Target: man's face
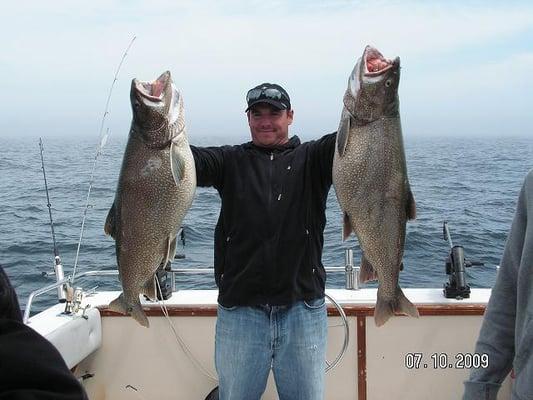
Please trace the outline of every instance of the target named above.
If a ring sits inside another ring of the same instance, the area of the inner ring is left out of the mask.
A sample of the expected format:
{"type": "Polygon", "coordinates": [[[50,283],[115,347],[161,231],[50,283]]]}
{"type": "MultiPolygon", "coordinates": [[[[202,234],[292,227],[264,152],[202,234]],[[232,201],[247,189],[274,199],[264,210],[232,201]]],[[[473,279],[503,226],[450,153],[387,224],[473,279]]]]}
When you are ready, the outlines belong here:
{"type": "Polygon", "coordinates": [[[293,110],[279,110],[267,104],[259,104],[252,107],[247,114],[253,143],[263,147],[271,147],[284,144],[288,142],[288,128],[293,120],[293,110]]]}

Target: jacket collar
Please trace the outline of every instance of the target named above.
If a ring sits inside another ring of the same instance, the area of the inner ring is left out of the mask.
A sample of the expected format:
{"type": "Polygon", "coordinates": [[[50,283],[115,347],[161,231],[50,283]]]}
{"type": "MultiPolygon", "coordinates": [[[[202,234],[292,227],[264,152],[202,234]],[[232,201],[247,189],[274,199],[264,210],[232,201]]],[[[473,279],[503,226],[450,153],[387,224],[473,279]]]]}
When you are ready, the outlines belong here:
{"type": "Polygon", "coordinates": [[[242,145],[246,148],[259,150],[265,152],[270,152],[274,151],[279,152],[286,150],[295,148],[301,144],[300,140],[298,136],[295,135],[289,138],[288,142],[282,145],[278,145],[270,147],[265,147],[256,145],[251,141],[242,145]]]}

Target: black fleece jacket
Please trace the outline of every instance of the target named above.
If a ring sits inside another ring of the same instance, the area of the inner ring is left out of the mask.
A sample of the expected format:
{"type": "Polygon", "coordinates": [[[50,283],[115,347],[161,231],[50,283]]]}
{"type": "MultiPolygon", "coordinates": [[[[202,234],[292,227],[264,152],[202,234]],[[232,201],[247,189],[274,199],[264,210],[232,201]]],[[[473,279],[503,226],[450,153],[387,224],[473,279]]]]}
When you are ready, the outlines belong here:
{"type": "Polygon", "coordinates": [[[325,272],[321,259],[323,244],[323,233],[326,221],[325,212],[327,196],[332,182],[331,172],[336,136],[333,132],[318,140],[302,143],[295,135],[284,145],[271,148],[258,147],[251,142],[235,146],[199,147],[191,146],[195,161],[198,186],[214,186],[221,198],[221,210],[215,230],[215,244],[214,253],[215,277],[219,290],[218,302],[225,307],[240,305],[287,305],[299,300],[309,300],[324,296],[325,272]]]}
{"type": "Polygon", "coordinates": [[[0,400],[89,400],[82,386],[68,368],[58,350],[47,340],[31,328],[23,324],[17,296],[6,274],[0,265],[0,400]]]}

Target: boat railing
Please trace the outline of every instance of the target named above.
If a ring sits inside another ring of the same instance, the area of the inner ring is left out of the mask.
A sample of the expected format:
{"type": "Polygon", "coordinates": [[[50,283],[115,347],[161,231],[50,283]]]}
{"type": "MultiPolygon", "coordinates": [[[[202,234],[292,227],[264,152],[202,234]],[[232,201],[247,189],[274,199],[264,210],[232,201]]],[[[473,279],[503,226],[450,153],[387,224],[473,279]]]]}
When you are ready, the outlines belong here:
{"type": "Polygon", "coordinates": [[[41,288],[34,291],[30,294],[26,305],[23,318],[23,322],[26,324],[29,320],[32,303],[35,297],[67,284],[70,282],[71,276],[61,279],[54,283],[41,288]]]}
{"type": "MultiPolygon", "coordinates": [[[[24,312],[23,322],[27,324],[30,318],[31,307],[35,298],[40,295],[58,288],[67,293],[65,297],[60,296],[59,301],[65,304],[65,313],[70,315],[78,312],[78,310],[82,309],[81,305],[84,293],[81,287],[72,288],[73,281],[71,274],[65,278],[61,279],[54,283],[32,292],[28,298],[24,312]]],[[[337,366],[345,354],[348,347],[350,334],[347,317],[341,305],[332,297],[326,293],[325,296],[333,305],[337,310],[341,319],[344,332],[344,338],[342,346],[335,358],[331,362],[326,359],[326,372],[328,372],[337,366]]],[[[178,268],[174,269],[165,269],[164,272],[169,273],[172,279],[172,291],[175,292],[175,277],[177,274],[202,275],[214,273],[214,268],[178,268]]],[[[79,274],[78,278],[90,276],[115,276],[119,274],[118,270],[106,270],[102,271],[95,270],[93,271],[86,271],[79,274]]],[[[345,272],[347,268],[337,267],[327,267],[326,272],[345,272]]],[[[83,315],[86,315],[84,310],[83,315]]]]}
{"type": "MultiPolygon", "coordinates": [[[[23,319],[23,323],[28,323],[33,302],[36,297],[55,289],[60,288],[59,293],[59,302],[63,303],[66,302],[66,309],[73,306],[79,306],[81,303],[81,299],[77,302],[76,297],[81,296],[82,290],[80,287],[72,288],[73,281],[72,276],[62,277],[62,269],[58,269],[61,273],[55,273],[57,282],[31,292],[28,298],[25,309],[23,319]],[[66,295],[60,295],[63,291],[66,295]]],[[[345,259],[346,263],[345,267],[325,267],[327,273],[345,273],[345,288],[349,290],[358,290],[360,286],[359,277],[359,267],[354,267],[353,262],[353,250],[348,248],[345,252],[345,259]]],[[[175,278],[177,274],[190,275],[210,275],[214,274],[214,268],[210,267],[204,267],[202,268],[175,268],[165,269],[165,272],[170,273],[172,291],[176,292],[176,282],[175,278]]],[[[119,270],[89,270],[81,273],[77,275],[76,279],[95,276],[115,276],[119,275],[119,270]]]]}

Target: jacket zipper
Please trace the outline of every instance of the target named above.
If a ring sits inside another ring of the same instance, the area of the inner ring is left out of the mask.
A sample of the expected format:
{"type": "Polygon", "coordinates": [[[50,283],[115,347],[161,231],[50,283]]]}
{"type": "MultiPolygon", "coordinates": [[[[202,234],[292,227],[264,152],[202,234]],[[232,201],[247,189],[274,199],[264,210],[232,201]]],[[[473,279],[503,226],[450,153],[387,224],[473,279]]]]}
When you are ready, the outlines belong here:
{"type": "Polygon", "coordinates": [[[271,208],[272,196],[272,189],[273,191],[272,185],[273,165],[274,155],[272,151],[270,154],[270,156],[269,171],[269,186],[268,205],[269,212],[271,208]]]}
{"type": "MultiPolygon", "coordinates": [[[[272,210],[271,212],[272,204],[272,188],[273,164],[274,156],[273,152],[270,152],[269,172],[268,193],[268,208],[267,212],[269,217],[268,219],[267,226],[268,237],[270,237],[272,233],[272,210]]],[[[270,247],[270,239],[265,242],[266,245],[265,250],[266,248],[267,265],[272,265],[272,250],[270,247]]],[[[269,268],[266,273],[265,280],[268,286],[267,293],[271,292],[273,284],[272,281],[272,273],[269,268]]],[[[266,299],[267,304],[270,299],[266,299]]]]}

